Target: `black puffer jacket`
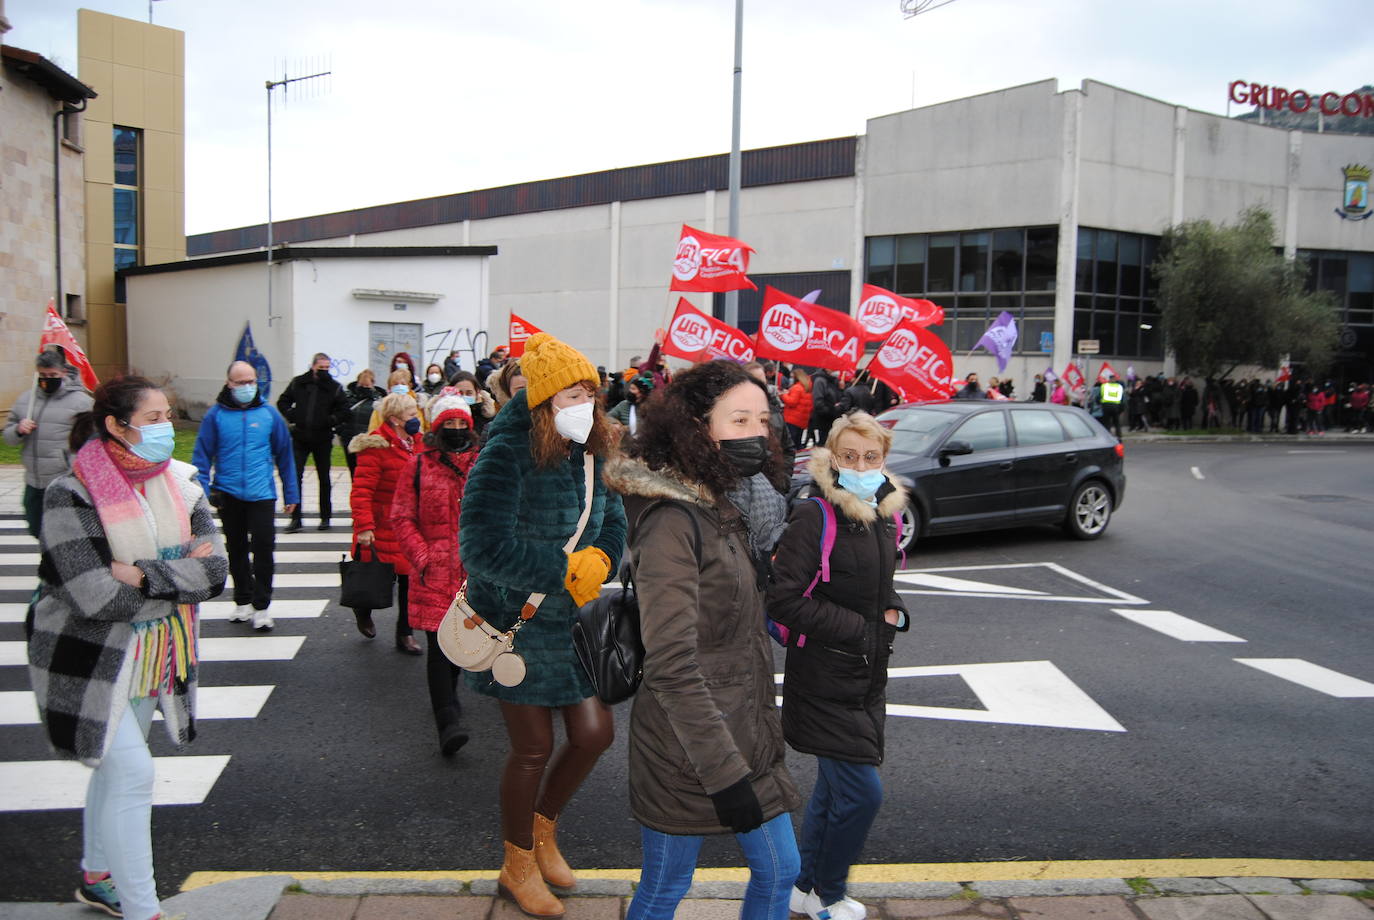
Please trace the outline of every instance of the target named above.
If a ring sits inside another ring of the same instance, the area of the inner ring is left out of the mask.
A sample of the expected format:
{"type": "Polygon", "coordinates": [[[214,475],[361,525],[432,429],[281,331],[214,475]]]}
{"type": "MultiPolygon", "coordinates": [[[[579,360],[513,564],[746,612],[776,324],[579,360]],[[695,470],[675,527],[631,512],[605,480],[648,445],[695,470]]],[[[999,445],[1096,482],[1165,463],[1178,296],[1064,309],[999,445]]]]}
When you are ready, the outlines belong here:
{"type": "Polygon", "coordinates": [[[886,608],[906,609],[892,585],[897,560],[893,516],[906,503],[905,491],[890,477],[878,492],[876,510],[839,486],[826,449],[814,450],[808,469],[824,497],[834,508],[837,527],[830,563],[830,582],[818,582],[810,598],[802,596],[820,568],[823,515],[815,501],[800,502],[791,511],[788,527],[776,549],[772,578],[767,594],[767,612],[774,619],[806,637],[805,645],[788,648],[783,693],[782,725],[786,741],[798,751],[855,763],[879,765],[883,760],[887,670],[895,633],[910,625],[906,616],[898,628],[883,621],[886,608]]]}
{"type": "Polygon", "coordinates": [[[329,375],[318,376],[311,370],[292,379],[278,400],[277,408],[288,422],[293,439],[305,443],[330,440],[336,427],[347,418],[348,410],[343,387],[329,375]]]}

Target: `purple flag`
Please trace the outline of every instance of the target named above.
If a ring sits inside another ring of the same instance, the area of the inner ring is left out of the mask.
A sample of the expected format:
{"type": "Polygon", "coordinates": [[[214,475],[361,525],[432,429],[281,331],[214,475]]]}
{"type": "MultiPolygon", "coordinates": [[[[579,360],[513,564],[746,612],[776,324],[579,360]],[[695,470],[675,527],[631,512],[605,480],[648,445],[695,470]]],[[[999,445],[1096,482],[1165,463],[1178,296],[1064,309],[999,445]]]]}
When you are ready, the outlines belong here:
{"type": "Polygon", "coordinates": [[[1009,360],[1018,336],[1018,331],[1013,315],[1003,310],[973,348],[983,347],[997,358],[999,373],[1003,372],[1009,360]]]}
{"type": "Polygon", "coordinates": [[[1043,375],[1045,381],[1051,383],[1057,381],[1059,378],[1051,365],[1045,371],[1043,375]]]}

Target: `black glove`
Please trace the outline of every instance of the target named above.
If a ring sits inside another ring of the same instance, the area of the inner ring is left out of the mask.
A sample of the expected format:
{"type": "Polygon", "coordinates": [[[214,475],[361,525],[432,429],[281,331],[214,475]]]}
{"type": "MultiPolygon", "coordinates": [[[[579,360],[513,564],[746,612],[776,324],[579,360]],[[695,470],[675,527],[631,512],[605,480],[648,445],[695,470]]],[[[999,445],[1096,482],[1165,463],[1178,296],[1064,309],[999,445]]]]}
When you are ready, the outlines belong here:
{"type": "Polygon", "coordinates": [[[221,490],[212,488],[209,492],[207,498],[209,504],[217,510],[223,506],[224,494],[221,490]]]}
{"type": "Polygon", "coordinates": [[[747,776],[726,788],[710,795],[713,804],[721,824],[729,828],[736,833],[746,833],[760,827],[764,820],[761,807],[747,776]]]}

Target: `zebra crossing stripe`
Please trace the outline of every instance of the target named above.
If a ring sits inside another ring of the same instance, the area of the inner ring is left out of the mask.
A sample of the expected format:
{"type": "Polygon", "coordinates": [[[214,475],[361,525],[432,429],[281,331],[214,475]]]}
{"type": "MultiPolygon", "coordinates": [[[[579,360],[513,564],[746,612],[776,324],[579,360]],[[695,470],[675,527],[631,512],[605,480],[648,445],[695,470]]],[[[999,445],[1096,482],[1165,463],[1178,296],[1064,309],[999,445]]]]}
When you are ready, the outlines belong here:
{"type": "Polygon", "coordinates": [[[1244,639],[1168,610],[1145,610],[1112,608],[1113,612],[1131,621],[1181,641],[1192,642],[1214,642],[1245,643],[1244,639]]]}
{"type": "MultiPolygon", "coordinates": [[[[328,602],[324,600],[274,600],[270,606],[270,612],[274,619],[293,619],[318,618],[323,614],[328,602]]],[[[200,604],[200,616],[203,621],[227,620],[236,605],[231,601],[213,601],[200,604]]],[[[4,611],[0,609],[0,622],[3,622],[4,611]]],[[[21,620],[23,613],[22,608],[20,612],[21,620]]],[[[24,605],[10,605],[20,607],[24,605]]]]}
{"type": "MultiPolygon", "coordinates": [[[[84,805],[91,769],[77,762],[62,760],[0,762],[0,812],[38,811],[64,809],[81,809],[84,805]]],[[[204,801],[231,758],[227,755],[154,757],[153,805],[198,805],[204,801]]]]}
{"type": "Polygon", "coordinates": [[[25,603],[4,603],[0,605],[0,624],[7,623],[22,623],[25,617],[28,605],[25,603]]]}
{"type": "MultiPolygon", "coordinates": [[[[215,719],[250,719],[256,717],[274,689],[273,685],[244,685],[246,686],[198,687],[195,714],[198,720],[215,719]]],[[[0,691],[0,726],[30,725],[40,723],[35,697],[32,691],[0,691]]],[[[159,711],[154,717],[159,721],[162,717],[159,711]]]]}
{"type": "MultiPolygon", "coordinates": [[[[283,550],[279,549],[274,552],[274,562],[278,565],[336,563],[344,553],[343,549],[320,550],[283,550]]],[[[13,568],[36,572],[40,559],[40,554],[36,552],[28,553],[0,553],[0,572],[6,572],[13,568]]]]}
{"type": "Polygon", "coordinates": [[[1374,698],[1374,683],[1367,682],[1301,659],[1291,658],[1236,658],[1237,662],[1326,695],[1338,698],[1374,698]]]}
{"type": "MultiPolygon", "coordinates": [[[[206,662],[289,660],[294,658],[305,640],[305,636],[271,636],[256,635],[249,637],[201,638],[198,645],[200,660],[206,662]]],[[[22,641],[0,642],[0,666],[27,666],[26,643],[22,641]]]]}

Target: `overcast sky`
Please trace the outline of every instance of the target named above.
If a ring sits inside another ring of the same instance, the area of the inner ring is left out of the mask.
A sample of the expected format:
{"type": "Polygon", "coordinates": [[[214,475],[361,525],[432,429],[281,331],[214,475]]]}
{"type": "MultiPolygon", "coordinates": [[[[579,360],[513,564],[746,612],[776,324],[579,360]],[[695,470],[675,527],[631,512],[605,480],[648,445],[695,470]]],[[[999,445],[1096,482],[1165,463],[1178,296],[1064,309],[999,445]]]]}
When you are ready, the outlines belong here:
{"type": "MultiPolygon", "coordinates": [[[[187,233],[260,223],[266,218],[266,81],[324,63],[333,77],[274,108],[274,217],[280,219],[729,150],[734,0],[525,0],[161,0],[153,5],[154,22],[186,32],[187,233]]],[[[1367,26],[1370,0],[962,0],[904,21],[898,0],[745,0],[743,145],[757,147],[862,133],[867,117],[1048,78],[1069,89],[1088,77],[1202,111],[1226,112],[1226,86],[1233,78],[1316,91],[1347,91],[1371,81],[1367,26]]],[[[146,21],[148,0],[6,0],[10,44],[37,51],[76,74],[76,9],[81,6],[146,21]]]]}

